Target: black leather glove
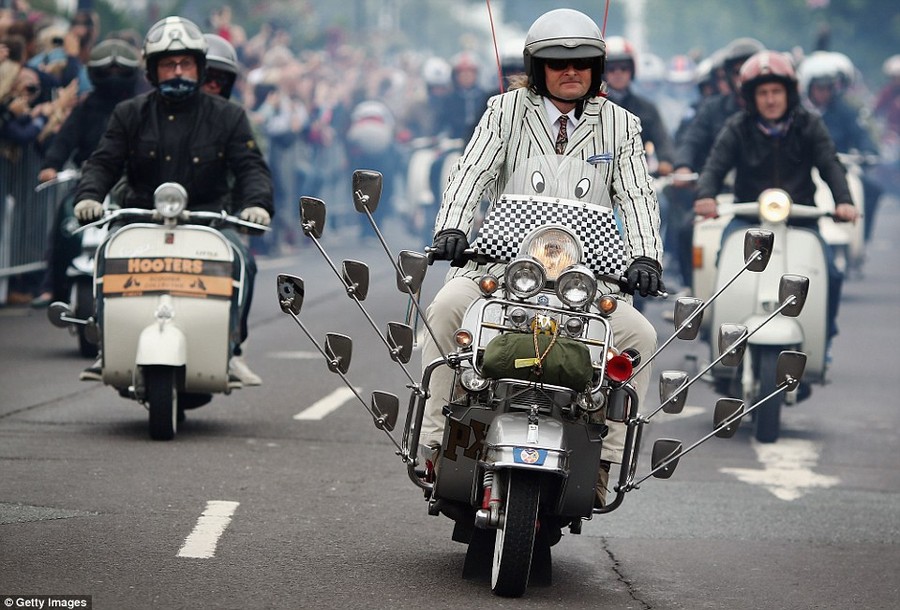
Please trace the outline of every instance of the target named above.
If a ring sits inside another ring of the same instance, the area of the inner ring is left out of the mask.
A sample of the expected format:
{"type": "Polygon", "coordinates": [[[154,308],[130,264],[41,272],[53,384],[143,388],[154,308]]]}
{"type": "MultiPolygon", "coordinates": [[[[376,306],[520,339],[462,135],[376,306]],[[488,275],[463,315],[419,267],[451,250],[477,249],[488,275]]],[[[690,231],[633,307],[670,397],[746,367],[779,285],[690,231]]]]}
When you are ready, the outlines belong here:
{"type": "Polygon", "coordinates": [[[435,260],[447,260],[451,261],[451,266],[460,267],[464,265],[467,261],[465,254],[465,250],[469,248],[469,243],[466,234],[458,229],[446,229],[437,233],[434,238],[431,254],[435,260]]]}
{"type": "Polygon", "coordinates": [[[628,292],[632,294],[638,293],[642,296],[654,295],[660,292],[665,292],[665,287],[662,281],[661,276],[662,271],[658,262],[648,257],[638,257],[632,263],[627,270],[625,274],[628,292]]]}

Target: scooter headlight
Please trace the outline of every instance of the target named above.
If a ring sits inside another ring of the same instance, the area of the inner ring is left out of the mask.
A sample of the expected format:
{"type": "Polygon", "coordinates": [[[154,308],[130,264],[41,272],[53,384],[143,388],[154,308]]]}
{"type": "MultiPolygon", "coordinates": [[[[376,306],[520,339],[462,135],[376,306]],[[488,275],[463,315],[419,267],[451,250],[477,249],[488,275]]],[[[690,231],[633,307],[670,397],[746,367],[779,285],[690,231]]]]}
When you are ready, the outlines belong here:
{"type": "Polygon", "coordinates": [[[529,256],[540,262],[545,270],[546,279],[550,281],[556,280],[560,273],[567,268],[580,262],[582,255],[580,243],[573,233],[564,227],[550,225],[539,228],[525,237],[519,251],[521,256],[529,256]]]}
{"type": "Polygon", "coordinates": [[[484,390],[489,386],[489,381],[478,375],[473,368],[466,367],[462,369],[460,377],[460,382],[466,390],[473,392],[479,392],[484,390]]]}
{"type": "Polygon", "coordinates": [[[543,266],[535,259],[528,257],[516,259],[507,266],[505,274],[505,282],[507,289],[519,298],[526,299],[538,294],[544,287],[546,280],[546,273],[543,266]]]}
{"type": "Polygon", "coordinates": [[[758,199],[759,205],[759,214],[762,219],[771,223],[782,223],[789,215],[792,202],[788,193],[780,189],[767,189],[760,194],[758,199]]]}
{"type": "Polygon", "coordinates": [[[187,203],[187,193],[184,187],[179,184],[172,182],[168,182],[160,185],[154,192],[154,206],[157,212],[164,218],[174,218],[178,216],[185,210],[187,203]]]}
{"type": "Polygon", "coordinates": [[[561,301],[570,307],[580,309],[592,301],[597,289],[597,283],[592,272],[586,267],[582,265],[575,265],[562,272],[557,279],[556,292],[561,301]]]}

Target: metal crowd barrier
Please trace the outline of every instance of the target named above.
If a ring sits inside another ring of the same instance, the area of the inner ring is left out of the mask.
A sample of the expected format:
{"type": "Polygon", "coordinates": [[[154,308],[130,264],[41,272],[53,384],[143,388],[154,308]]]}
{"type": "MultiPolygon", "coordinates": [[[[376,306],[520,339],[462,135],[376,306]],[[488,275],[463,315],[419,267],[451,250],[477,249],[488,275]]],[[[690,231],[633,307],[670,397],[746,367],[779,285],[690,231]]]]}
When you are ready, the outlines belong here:
{"type": "Polygon", "coordinates": [[[37,176],[41,168],[41,155],[30,145],[26,148],[19,148],[14,155],[0,154],[0,230],[0,305],[6,305],[10,279],[18,275],[42,270],[46,268],[45,256],[57,207],[67,189],[50,188],[36,194],[33,189],[38,185],[37,176]]]}

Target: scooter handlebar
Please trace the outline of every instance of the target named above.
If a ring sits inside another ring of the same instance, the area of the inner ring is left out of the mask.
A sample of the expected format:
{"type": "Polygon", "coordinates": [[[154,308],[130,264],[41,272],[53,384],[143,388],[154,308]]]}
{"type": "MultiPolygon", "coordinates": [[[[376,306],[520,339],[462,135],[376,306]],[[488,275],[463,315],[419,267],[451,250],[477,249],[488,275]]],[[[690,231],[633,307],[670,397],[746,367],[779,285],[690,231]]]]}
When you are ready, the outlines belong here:
{"type": "MultiPolygon", "coordinates": [[[[634,294],[634,291],[629,288],[626,276],[617,276],[598,274],[595,276],[599,280],[615,283],[623,293],[634,294]]],[[[469,248],[464,251],[464,256],[467,261],[474,261],[478,264],[487,264],[499,262],[492,257],[482,254],[478,254],[474,248],[469,248]]],[[[433,245],[424,247],[428,265],[432,265],[435,261],[434,255],[435,249],[433,245]]],[[[658,291],[647,296],[667,298],[669,294],[665,291],[658,291]]]]}

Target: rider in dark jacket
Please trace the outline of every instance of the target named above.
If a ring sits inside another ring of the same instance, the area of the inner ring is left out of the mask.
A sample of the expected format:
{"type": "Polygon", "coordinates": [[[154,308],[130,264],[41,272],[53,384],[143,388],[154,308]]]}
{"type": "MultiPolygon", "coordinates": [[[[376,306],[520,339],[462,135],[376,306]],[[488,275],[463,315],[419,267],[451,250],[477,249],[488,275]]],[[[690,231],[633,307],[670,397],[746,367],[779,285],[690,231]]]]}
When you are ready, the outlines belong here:
{"type": "MultiPolygon", "coordinates": [[[[834,196],[836,220],[853,221],[858,217],[846,179],[845,169],[838,159],[833,142],[821,118],[800,106],[796,74],[790,62],[783,54],[772,51],[763,51],[752,56],[743,66],[740,73],[746,109],[728,120],[717,138],[698,182],[695,212],[700,216],[711,217],[716,215],[716,196],[721,190],[724,177],[731,169],[735,170],[734,197],[738,202],[755,201],[766,188],[778,188],[785,191],[797,205],[814,205],[815,186],[810,172],[815,166],[834,196]]],[[[828,340],[837,334],[836,319],[843,276],[834,263],[833,253],[823,240],[828,261],[828,340]]],[[[818,233],[818,224],[816,219],[790,219],[788,224],[804,227],[818,233]]],[[[741,219],[733,219],[725,229],[723,238],[742,225],[741,219]]]]}
{"type": "MultiPolygon", "coordinates": [[[[102,216],[101,201],[124,173],[127,181],[121,201],[121,206],[153,209],[154,190],[163,182],[177,182],[187,190],[189,209],[218,212],[227,209],[232,196],[239,204],[239,216],[247,221],[268,225],[274,212],[271,174],[257,145],[244,109],[220,96],[214,96],[201,91],[206,69],[207,42],[199,28],[189,20],[179,17],[168,17],[153,25],[145,38],[143,49],[148,79],[155,88],[148,93],[119,104],[115,109],[100,144],[85,164],[76,194],[75,216],[84,223],[102,216]],[[229,175],[236,177],[234,187],[225,177],[229,175]]],[[[245,385],[258,385],[262,382],[241,359],[241,343],[246,339],[249,302],[240,303],[242,312],[233,339],[232,373],[245,385]]],[[[243,243],[233,230],[224,230],[224,234],[244,256],[247,274],[247,293],[252,293],[256,268],[243,243]]],[[[89,374],[101,363],[96,363],[82,375],[83,380],[98,378],[89,374]]]]}

